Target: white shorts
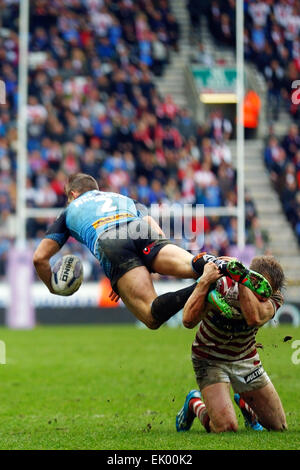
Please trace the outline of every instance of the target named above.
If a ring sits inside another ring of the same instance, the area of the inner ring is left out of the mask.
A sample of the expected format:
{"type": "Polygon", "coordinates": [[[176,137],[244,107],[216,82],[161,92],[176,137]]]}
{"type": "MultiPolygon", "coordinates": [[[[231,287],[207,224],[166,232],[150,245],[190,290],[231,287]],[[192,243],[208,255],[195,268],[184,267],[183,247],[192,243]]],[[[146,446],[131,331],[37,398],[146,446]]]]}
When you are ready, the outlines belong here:
{"type": "Polygon", "coordinates": [[[200,391],[207,386],[219,383],[231,383],[233,390],[238,393],[246,392],[261,388],[268,384],[270,380],[260,361],[258,352],[253,358],[235,361],[223,361],[202,359],[193,354],[192,355],[192,360],[196,378],[200,391]]]}

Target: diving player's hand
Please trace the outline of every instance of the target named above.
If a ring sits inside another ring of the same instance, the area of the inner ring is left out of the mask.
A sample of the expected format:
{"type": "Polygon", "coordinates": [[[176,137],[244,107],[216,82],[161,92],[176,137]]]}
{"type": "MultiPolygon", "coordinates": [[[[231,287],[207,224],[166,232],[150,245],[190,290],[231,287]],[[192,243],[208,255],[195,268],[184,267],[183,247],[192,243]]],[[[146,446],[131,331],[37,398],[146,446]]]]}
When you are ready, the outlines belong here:
{"type": "Polygon", "coordinates": [[[110,297],[111,301],[116,303],[120,300],[120,296],[118,294],[113,291],[115,290],[111,290],[110,294],[109,295],[109,299],[110,297]]]}

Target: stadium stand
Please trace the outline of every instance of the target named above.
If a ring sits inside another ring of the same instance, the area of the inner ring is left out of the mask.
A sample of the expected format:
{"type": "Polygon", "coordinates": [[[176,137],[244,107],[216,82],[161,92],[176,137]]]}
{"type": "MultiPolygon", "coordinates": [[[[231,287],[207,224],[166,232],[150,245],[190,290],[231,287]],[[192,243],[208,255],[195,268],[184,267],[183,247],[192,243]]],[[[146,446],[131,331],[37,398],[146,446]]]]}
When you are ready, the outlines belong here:
{"type": "Polygon", "coordinates": [[[278,193],[286,216],[296,233],[299,245],[300,245],[300,140],[299,129],[297,125],[292,124],[286,136],[280,141],[275,135],[270,135],[267,142],[264,153],[264,158],[265,164],[269,171],[272,182],[274,187],[278,193]]]}
{"type": "MultiPolygon", "coordinates": [[[[299,107],[292,102],[291,97],[293,91],[292,82],[298,79],[300,68],[300,41],[299,37],[300,23],[300,5],[298,1],[288,1],[280,0],[275,2],[255,0],[244,1],[245,9],[245,57],[249,62],[253,62],[259,70],[263,72],[267,85],[267,91],[269,119],[277,121],[279,114],[280,106],[284,106],[295,120],[299,120],[299,107]]],[[[235,2],[230,0],[211,1],[208,10],[210,30],[218,44],[235,45],[235,2]]]]}
{"type": "MultiPolygon", "coordinates": [[[[179,51],[180,28],[167,0],[113,0],[33,0],[31,4],[31,28],[28,116],[28,160],[27,205],[33,207],[62,207],[65,203],[63,184],[66,176],[78,171],[88,172],[98,179],[101,188],[116,191],[143,201],[147,206],[152,203],[203,204],[211,207],[236,205],[236,177],[229,144],[233,125],[216,112],[208,123],[201,125],[195,122],[188,109],[178,106],[170,95],[161,96],[154,83],[164,74],[172,55],[179,51]]],[[[17,2],[2,0],[3,11],[0,44],[0,75],[7,87],[7,105],[0,107],[0,197],[1,219],[5,220],[15,209],[17,66],[18,57],[17,16],[17,2]]],[[[229,247],[237,243],[237,230],[235,218],[205,218],[205,249],[221,255],[227,253],[229,247]]],[[[258,227],[256,207],[247,194],[246,215],[247,240],[263,253],[268,248],[268,235],[258,227]]],[[[29,220],[27,232],[35,244],[44,233],[48,220],[40,218],[29,220]]],[[[100,275],[98,266],[87,252],[79,252],[86,265],[87,278],[95,279],[100,275]]],[[[222,26],[218,31],[228,35],[228,45],[232,42],[233,30],[229,28],[231,15],[222,13],[222,26]]],[[[10,242],[3,236],[0,243],[0,270],[4,275],[5,257],[10,242]]],[[[198,251],[196,239],[183,241],[186,248],[198,251]]],[[[215,16],[211,16],[212,31],[216,29],[215,16]]],[[[71,249],[78,253],[79,246],[73,244],[71,249]]],[[[212,2],[214,14],[219,2],[212,2]]]]}
{"type": "MultiPolygon", "coordinates": [[[[300,135],[299,131],[300,115],[300,107],[298,102],[291,98],[296,89],[292,85],[294,81],[299,79],[300,65],[300,1],[278,1],[274,2],[254,0],[245,2],[245,56],[247,61],[253,63],[263,75],[267,86],[267,119],[270,124],[264,155],[265,164],[270,173],[272,184],[278,193],[287,218],[294,230],[300,245],[300,182],[299,163],[300,135]],[[288,112],[292,121],[290,125],[286,124],[286,130],[282,136],[274,132],[274,124],[279,120],[281,111],[288,112]]],[[[210,31],[218,45],[225,44],[234,45],[235,31],[235,18],[234,3],[229,0],[211,2],[210,8],[206,10],[209,17],[209,23],[210,31]]]]}

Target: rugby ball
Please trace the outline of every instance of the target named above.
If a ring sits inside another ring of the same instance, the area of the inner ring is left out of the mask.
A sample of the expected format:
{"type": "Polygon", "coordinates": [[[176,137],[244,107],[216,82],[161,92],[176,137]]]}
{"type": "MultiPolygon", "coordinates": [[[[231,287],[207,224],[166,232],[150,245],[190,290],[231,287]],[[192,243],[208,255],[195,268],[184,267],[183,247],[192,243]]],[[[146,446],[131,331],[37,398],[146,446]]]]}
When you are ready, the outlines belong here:
{"type": "Polygon", "coordinates": [[[65,296],[69,296],[78,290],[81,285],[83,278],[83,268],[81,260],[77,256],[71,255],[65,255],[58,260],[55,264],[52,269],[51,283],[54,293],[58,295],[65,296]]]}

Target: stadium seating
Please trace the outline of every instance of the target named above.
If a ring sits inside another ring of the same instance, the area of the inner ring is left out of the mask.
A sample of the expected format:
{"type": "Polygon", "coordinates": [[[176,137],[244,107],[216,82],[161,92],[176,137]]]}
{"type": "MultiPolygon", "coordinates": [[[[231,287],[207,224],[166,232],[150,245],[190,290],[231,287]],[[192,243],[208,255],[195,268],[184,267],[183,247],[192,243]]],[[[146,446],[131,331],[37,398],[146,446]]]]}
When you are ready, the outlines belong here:
{"type": "Polygon", "coordinates": [[[265,164],[269,171],[272,182],[279,195],[283,208],[288,220],[294,229],[300,246],[300,137],[298,125],[293,124],[286,135],[281,141],[275,135],[270,135],[267,142],[264,154],[265,164]]]}
{"type": "MultiPolygon", "coordinates": [[[[78,171],[88,172],[98,180],[102,189],[116,191],[137,199],[148,205],[155,203],[204,204],[211,207],[223,205],[236,206],[235,175],[227,142],[231,135],[231,123],[224,124],[222,114],[216,113],[203,127],[196,124],[187,109],[180,109],[173,101],[171,96],[160,96],[153,82],[153,74],[160,76],[168,64],[170,52],[178,50],[179,28],[167,0],[112,1],[98,0],[56,0],[51,2],[44,0],[31,1],[29,97],[28,104],[28,161],[27,206],[43,208],[62,207],[65,203],[63,187],[66,176],[78,171]]],[[[5,80],[7,89],[7,105],[0,109],[0,209],[2,220],[15,210],[16,124],[18,42],[16,17],[17,5],[13,2],[6,2],[0,45],[0,76],[5,80]]],[[[224,255],[237,239],[236,219],[232,218],[206,218],[205,223],[205,250],[224,255]]],[[[43,236],[48,220],[39,218],[30,220],[27,228],[28,236],[36,242],[43,236]]],[[[246,223],[248,239],[255,244],[254,229],[256,210],[249,198],[246,223]]],[[[99,274],[97,265],[86,252],[78,252],[89,265],[90,278],[96,278],[99,274]]],[[[196,236],[193,241],[183,240],[184,246],[192,251],[198,251],[196,236]]],[[[1,240],[0,257],[5,258],[8,242],[1,240]]],[[[76,243],[72,250],[81,250],[76,243]]]]}
{"type": "MultiPolygon", "coordinates": [[[[245,9],[245,56],[246,60],[253,62],[264,75],[267,85],[269,119],[277,120],[280,107],[283,106],[288,109],[294,119],[299,121],[299,106],[292,102],[291,97],[293,92],[292,83],[299,78],[300,66],[300,41],[299,37],[300,23],[300,9],[299,2],[280,1],[272,2],[254,0],[244,1],[245,9]]],[[[219,46],[223,44],[235,46],[235,2],[228,0],[218,0],[211,3],[207,11],[209,18],[210,29],[219,46]]]]}
{"type": "MultiPolygon", "coordinates": [[[[253,62],[264,75],[267,86],[267,118],[270,124],[279,119],[279,114],[281,109],[288,111],[294,123],[290,127],[283,138],[277,137],[272,132],[272,125],[265,151],[265,163],[270,173],[271,180],[278,192],[287,218],[294,229],[300,245],[300,153],[300,134],[299,130],[300,116],[300,107],[298,102],[291,98],[296,89],[292,85],[294,81],[299,79],[300,67],[300,7],[299,2],[293,2],[279,1],[275,2],[253,1],[246,1],[245,6],[245,55],[247,60],[253,62]]],[[[235,18],[234,3],[227,0],[211,2],[211,8],[207,10],[209,18],[210,30],[218,44],[224,41],[228,44],[234,44],[235,30],[235,18]]]]}

